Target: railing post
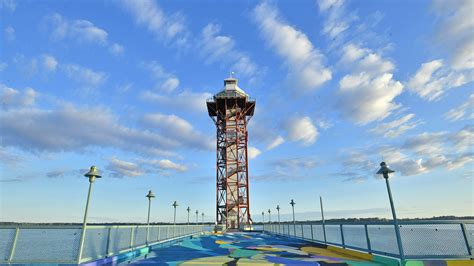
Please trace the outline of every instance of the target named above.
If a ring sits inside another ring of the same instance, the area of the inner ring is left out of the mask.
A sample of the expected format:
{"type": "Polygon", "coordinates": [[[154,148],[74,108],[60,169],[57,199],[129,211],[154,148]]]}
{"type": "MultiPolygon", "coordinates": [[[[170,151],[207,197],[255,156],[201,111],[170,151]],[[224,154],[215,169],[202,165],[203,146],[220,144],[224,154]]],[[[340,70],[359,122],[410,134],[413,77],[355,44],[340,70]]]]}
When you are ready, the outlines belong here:
{"type": "Polygon", "coordinates": [[[110,253],[110,245],[111,235],[111,231],[112,227],[109,227],[108,229],[108,233],[106,247],[106,252],[105,257],[109,257],[108,256],[110,253]]]}
{"type": "Polygon", "coordinates": [[[133,248],[134,232],[135,231],[133,225],[131,228],[130,246],[130,248],[133,248]]]}
{"type": "Polygon", "coordinates": [[[364,226],[365,230],[367,245],[369,255],[370,254],[372,254],[371,245],[368,231],[368,227],[366,223],[364,226]]]}
{"type": "Polygon", "coordinates": [[[464,223],[460,223],[462,232],[466,245],[467,250],[469,255],[472,256],[472,253],[468,237],[467,236],[467,232],[466,227],[464,223]]]}
{"type": "Polygon", "coordinates": [[[314,241],[313,226],[314,225],[310,224],[311,236],[312,241],[314,241]]]}
{"type": "Polygon", "coordinates": [[[15,233],[13,241],[12,246],[10,253],[9,260],[8,258],[8,263],[11,263],[13,259],[15,253],[17,240],[18,239],[19,231],[20,231],[19,227],[16,227],[15,233]]]}
{"type": "Polygon", "coordinates": [[[345,248],[345,242],[344,235],[343,226],[341,223],[340,225],[341,239],[343,248],[345,248]]]}

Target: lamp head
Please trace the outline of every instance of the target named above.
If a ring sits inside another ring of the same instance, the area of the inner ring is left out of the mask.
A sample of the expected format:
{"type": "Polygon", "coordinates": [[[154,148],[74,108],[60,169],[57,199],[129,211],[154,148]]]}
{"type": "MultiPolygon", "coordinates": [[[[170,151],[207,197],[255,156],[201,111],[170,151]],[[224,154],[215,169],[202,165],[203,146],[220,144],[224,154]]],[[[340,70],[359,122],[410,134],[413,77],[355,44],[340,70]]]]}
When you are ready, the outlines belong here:
{"type": "Polygon", "coordinates": [[[155,197],[155,196],[151,190],[149,190],[148,194],[145,196],[150,200],[155,197]]]}
{"type": "Polygon", "coordinates": [[[89,171],[85,174],[84,175],[84,176],[89,178],[89,180],[91,183],[94,182],[95,178],[100,178],[102,177],[100,173],[96,167],[97,166],[91,166],[89,171]]]}
{"type": "Polygon", "coordinates": [[[177,202],[175,200],[174,203],[172,205],[175,209],[178,205],[179,206],[177,202]]]}
{"type": "Polygon", "coordinates": [[[293,206],[296,204],[292,198],[290,204],[293,206]]]}
{"type": "Polygon", "coordinates": [[[279,212],[280,208],[279,205],[278,204],[276,208],[279,212]]]}
{"type": "Polygon", "coordinates": [[[387,174],[391,173],[395,172],[395,171],[389,168],[385,162],[381,162],[380,164],[381,168],[377,171],[377,174],[381,174],[386,179],[388,179],[389,175],[387,174]]]}
{"type": "Polygon", "coordinates": [[[189,206],[188,206],[186,210],[189,212],[191,211],[189,210],[191,210],[189,206]]]}

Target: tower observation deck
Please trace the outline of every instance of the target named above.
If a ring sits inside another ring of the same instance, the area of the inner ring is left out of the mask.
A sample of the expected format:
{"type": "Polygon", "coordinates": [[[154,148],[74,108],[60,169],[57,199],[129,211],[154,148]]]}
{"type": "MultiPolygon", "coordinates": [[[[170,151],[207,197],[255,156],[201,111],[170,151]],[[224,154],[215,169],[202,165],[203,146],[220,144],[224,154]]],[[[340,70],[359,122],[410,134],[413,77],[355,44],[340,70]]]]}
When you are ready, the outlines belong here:
{"type": "Polygon", "coordinates": [[[248,134],[247,127],[248,122],[254,113],[256,102],[249,97],[242,89],[238,87],[238,80],[232,77],[224,80],[224,86],[223,90],[207,100],[207,107],[209,116],[213,119],[217,129],[217,154],[216,177],[217,184],[216,199],[216,222],[221,225],[225,225],[227,229],[241,229],[251,224],[249,204],[248,160],[247,153],[248,134]]]}

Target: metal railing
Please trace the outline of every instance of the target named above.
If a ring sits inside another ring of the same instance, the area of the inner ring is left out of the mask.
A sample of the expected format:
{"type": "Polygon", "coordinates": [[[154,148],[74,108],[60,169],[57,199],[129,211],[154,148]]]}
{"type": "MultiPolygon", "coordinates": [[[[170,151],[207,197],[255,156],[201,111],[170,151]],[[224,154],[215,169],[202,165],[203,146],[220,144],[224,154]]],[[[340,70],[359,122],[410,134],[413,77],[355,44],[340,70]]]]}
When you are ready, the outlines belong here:
{"type": "MultiPolygon", "coordinates": [[[[284,223],[276,223],[264,224],[263,230],[270,233],[307,240],[324,244],[366,252],[372,254],[384,255],[400,259],[400,252],[396,237],[394,224],[389,222],[349,222],[337,223],[333,222],[317,223],[286,222],[284,223]]],[[[400,236],[405,259],[433,259],[450,258],[473,259],[474,225],[474,220],[466,221],[399,221],[400,236]]]]}
{"type": "Polygon", "coordinates": [[[204,225],[153,225],[149,226],[145,225],[101,226],[91,225],[87,226],[81,259],[78,259],[82,226],[34,225],[22,225],[18,226],[0,226],[0,263],[40,263],[73,264],[88,262],[116,255],[169,240],[204,231],[204,225]]]}

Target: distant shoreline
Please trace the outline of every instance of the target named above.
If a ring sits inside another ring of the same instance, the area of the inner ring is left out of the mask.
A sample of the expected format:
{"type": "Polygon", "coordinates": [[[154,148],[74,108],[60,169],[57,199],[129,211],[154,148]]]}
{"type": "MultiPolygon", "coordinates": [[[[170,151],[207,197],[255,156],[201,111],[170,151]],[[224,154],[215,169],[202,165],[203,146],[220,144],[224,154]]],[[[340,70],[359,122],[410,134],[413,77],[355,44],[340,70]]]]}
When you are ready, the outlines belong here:
{"type": "MultiPolygon", "coordinates": [[[[400,221],[428,221],[459,220],[474,220],[474,216],[435,216],[437,217],[423,218],[407,218],[397,219],[400,221]]],[[[352,218],[330,219],[324,220],[327,222],[383,222],[391,221],[391,219],[383,218],[352,218]]],[[[5,225],[58,225],[81,226],[83,223],[63,223],[59,222],[55,223],[54,222],[46,223],[17,222],[16,222],[0,222],[0,226],[5,225]]],[[[146,225],[146,223],[120,222],[114,223],[88,223],[88,225],[146,225]]],[[[299,223],[303,222],[308,223],[319,222],[323,222],[320,220],[307,220],[303,221],[295,221],[299,223]]],[[[150,223],[150,225],[173,225],[173,223],[150,223]]],[[[214,222],[207,222],[201,223],[201,222],[197,224],[206,225],[214,225],[214,222]]],[[[188,223],[176,223],[176,225],[185,225],[188,223]]],[[[254,224],[262,224],[262,222],[254,222],[254,224]]],[[[197,223],[190,223],[191,226],[197,223]]],[[[292,222],[290,221],[281,221],[284,222],[292,222]]],[[[273,221],[274,224],[277,221],[273,221]]]]}

